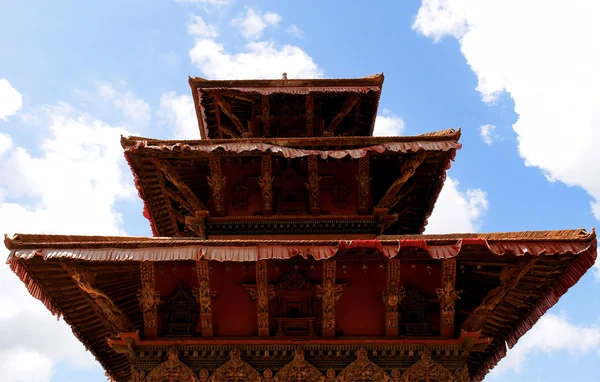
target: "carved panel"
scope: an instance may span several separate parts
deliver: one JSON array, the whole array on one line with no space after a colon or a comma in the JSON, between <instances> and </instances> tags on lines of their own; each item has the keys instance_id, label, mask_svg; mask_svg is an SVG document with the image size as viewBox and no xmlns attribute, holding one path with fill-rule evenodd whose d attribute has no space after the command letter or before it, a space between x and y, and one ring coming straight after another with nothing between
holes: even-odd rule
<instances>
[{"instance_id":1,"label":"carved panel","mask_svg":"<svg viewBox=\"0 0 600 382\"><path fill-rule=\"evenodd\" d=\"M357 178L358 182L358 214L367 214L369 209L369 198L370 194L369 185L369 156L368 154L363 157L359 158L358 170L358 174Z\"/></svg>"},{"instance_id":2,"label":"carved panel","mask_svg":"<svg viewBox=\"0 0 600 382\"><path fill-rule=\"evenodd\" d=\"M168 353L168 359L150 372L144 381L147 382L162 382L166 381L170 382L183 381L187 381L198 382L198 379L192 369L179 360L178 351L175 347L171 347Z\"/></svg>"},{"instance_id":3,"label":"carved panel","mask_svg":"<svg viewBox=\"0 0 600 382\"><path fill-rule=\"evenodd\" d=\"M262 192L262 205L263 215L267 216L271 216L273 213L273 202L272 185L274 178L272 174L272 160L271 155L264 154L262 157L261 168L261 176L258 183L261 188Z\"/></svg>"},{"instance_id":4,"label":"carved panel","mask_svg":"<svg viewBox=\"0 0 600 382\"><path fill-rule=\"evenodd\" d=\"M178 287L178 288L166 301L164 307L167 314L165 329L165 336L192 336L194 331L194 315L197 314L198 306L195 298L191 290L182 282Z\"/></svg>"},{"instance_id":5,"label":"carved panel","mask_svg":"<svg viewBox=\"0 0 600 382\"><path fill-rule=\"evenodd\" d=\"M442 288L438 288L436 292L440 301L441 317L441 330L443 336L448 336L453 334L454 330L455 300L460 298L459 295L460 291L455 291L456 271L456 259L444 259L442 262Z\"/></svg>"},{"instance_id":6,"label":"carved panel","mask_svg":"<svg viewBox=\"0 0 600 382\"><path fill-rule=\"evenodd\" d=\"M241 359L241 355L239 349L232 349L230 352L230 360L225 363L218 368L216 370L210 378L210 382L216 382L229 381L233 382L244 381L261 381L261 376L257 370Z\"/></svg>"},{"instance_id":7,"label":"carved panel","mask_svg":"<svg viewBox=\"0 0 600 382\"><path fill-rule=\"evenodd\" d=\"M399 307L402 314L402 319L401 321L405 331L404 335L428 335L432 334L431 326L427 320L426 313L427 306L429 299L420 293L417 289L412 288L406 289L403 287L399 287Z\"/></svg>"},{"instance_id":8,"label":"carved panel","mask_svg":"<svg viewBox=\"0 0 600 382\"><path fill-rule=\"evenodd\" d=\"M400 277L400 259L391 259L388 261L387 274L387 289L383 297L383 301L386 307L386 336L398 336L399 320L398 303L404 296L404 288L400 289L399 287Z\"/></svg>"},{"instance_id":9,"label":"carved panel","mask_svg":"<svg viewBox=\"0 0 600 382\"><path fill-rule=\"evenodd\" d=\"M315 381L324 381L325 378L320 371L304 359L304 351L301 349L296 349L293 362L292 361L280 369L274 377L274 380L278 382Z\"/></svg>"},{"instance_id":10,"label":"carved panel","mask_svg":"<svg viewBox=\"0 0 600 382\"><path fill-rule=\"evenodd\" d=\"M249 197L250 191L248 187L242 184L237 184L232 191L233 200L232 205L235 210L247 210L249 203Z\"/></svg>"},{"instance_id":11,"label":"carved panel","mask_svg":"<svg viewBox=\"0 0 600 382\"><path fill-rule=\"evenodd\" d=\"M140 263L141 280L142 284L142 289L139 291L138 298L143 316L144 324L144 335L148 338L156 337L157 333L157 318L158 306L160 302L160 297L158 292L155 287L155 280L154 263L152 262L145 261Z\"/></svg>"},{"instance_id":12,"label":"carved panel","mask_svg":"<svg viewBox=\"0 0 600 382\"><path fill-rule=\"evenodd\" d=\"M211 200L214 210L217 215L222 215L225 213L224 196L224 191L226 180L226 178L222 176L221 169L220 154L213 153L209 158L210 162L210 168L211 176L207 178L208 184L211 190L212 196Z\"/></svg>"},{"instance_id":13,"label":"carved panel","mask_svg":"<svg viewBox=\"0 0 600 382\"><path fill-rule=\"evenodd\" d=\"M314 155L308 156L308 183L306 183L306 188L308 189L310 210L311 214L316 215L320 214L319 187L319 182L318 161L318 157Z\"/></svg>"},{"instance_id":14,"label":"carved panel","mask_svg":"<svg viewBox=\"0 0 600 382\"><path fill-rule=\"evenodd\" d=\"M256 291L257 308L258 322L258 336L269 336L269 300L274 297L274 293L273 288L268 285L267 272L267 260L256 261L256 276L257 280Z\"/></svg>"},{"instance_id":15,"label":"carved panel","mask_svg":"<svg viewBox=\"0 0 600 382\"><path fill-rule=\"evenodd\" d=\"M438 363L432 360L430 350L425 350L422 355L421 359L406 370L401 377L401 382L426 381L447 381L451 382L456 381L456 379L452 372Z\"/></svg>"},{"instance_id":16,"label":"carved panel","mask_svg":"<svg viewBox=\"0 0 600 382\"><path fill-rule=\"evenodd\" d=\"M342 182L338 182L332 186L330 192L332 196L333 205L338 209L342 209L346 208L349 204L348 197L349 193L348 187Z\"/></svg>"},{"instance_id":17,"label":"carved panel","mask_svg":"<svg viewBox=\"0 0 600 382\"><path fill-rule=\"evenodd\" d=\"M317 296L322 299L322 332L325 337L335 336L335 304L341 296L344 285L336 285L336 264L335 260L326 260L323 264L323 283L324 284L317 286Z\"/></svg>"},{"instance_id":18,"label":"carved panel","mask_svg":"<svg viewBox=\"0 0 600 382\"><path fill-rule=\"evenodd\" d=\"M286 215L297 215L305 212L305 192L302 190L305 185L305 178L293 168L291 160L288 159L287 163L287 167L281 174L277 181L279 185L280 191L278 202L278 208L280 213Z\"/></svg>"},{"instance_id":19,"label":"carved panel","mask_svg":"<svg viewBox=\"0 0 600 382\"><path fill-rule=\"evenodd\" d=\"M454 374L457 382L470 382L471 380L469 373L469 369L466 363L465 364L461 369L455 370Z\"/></svg>"},{"instance_id":20,"label":"carved panel","mask_svg":"<svg viewBox=\"0 0 600 382\"><path fill-rule=\"evenodd\" d=\"M212 316L211 299L215 296L215 292L212 292L210 288L210 278L209 265L207 260L198 260L196 266L199 286L197 296L197 300L200 307L200 316L199 325L202 336L211 337L213 336L213 327Z\"/></svg>"},{"instance_id":21,"label":"carved panel","mask_svg":"<svg viewBox=\"0 0 600 382\"><path fill-rule=\"evenodd\" d=\"M339 382L362 381L372 381L376 382L385 381L391 381L391 379L383 369L368 359L366 348L360 348L357 353L357 359L341 371L337 379Z\"/></svg>"}]
</instances>

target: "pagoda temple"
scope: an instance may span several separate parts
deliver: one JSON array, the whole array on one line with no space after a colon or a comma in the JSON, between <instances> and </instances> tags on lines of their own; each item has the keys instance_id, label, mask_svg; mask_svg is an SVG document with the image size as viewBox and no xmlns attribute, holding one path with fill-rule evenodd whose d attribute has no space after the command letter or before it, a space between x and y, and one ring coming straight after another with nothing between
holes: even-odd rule
<instances>
[{"instance_id":1,"label":"pagoda temple","mask_svg":"<svg viewBox=\"0 0 600 382\"><path fill-rule=\"evenodd\" d=\"M595 263L596 233L580 230L444 234L423 234L455 153L460 149L460 130L445 130L416 136L374 137L373 132L384 75L355 79L208 80L190 77L201 139L183 141L123 136L121 143L155 237L118 237L17 234L4 240L10 254L7 263L31 293L54 314L63 317L78 338L105 369L108 378L117 381L480 381L532 326Z\"/></svg>"}]
</instances>

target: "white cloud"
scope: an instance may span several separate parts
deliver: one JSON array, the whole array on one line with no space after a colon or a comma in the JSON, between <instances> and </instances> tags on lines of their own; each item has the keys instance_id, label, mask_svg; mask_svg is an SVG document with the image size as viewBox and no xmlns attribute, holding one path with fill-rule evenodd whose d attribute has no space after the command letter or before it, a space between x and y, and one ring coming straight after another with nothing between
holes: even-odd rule
<instances>
[{"instance_id":1,"label":"white cloud","mask_svg":"<svg viewBox=\"0 0 600 382\"><path fill-rule=\"evenodd\" d=\"M121 134L129 134L123 128L109 125L75 109L68 104L60 103L55 105L40 107L35 116L25 116L27 122L38 123L37 132L43 139L38 148L15 146L10 135L2 134L0 140L0 179L0 233L29 232L84 234L124 234L121 215L116 211L115 202L132 198L136 194L119 143ZM63 320L57 321L40 302L29 295L25 287L6 265L0 268L0 366L3 381L48 381L57 362L67 362L76 367L101 371L98 364L73 335L70 328ZM104 88L105 95L111 96L111 88ZM5 257L7 252L0 250Z\"/></svg>"},{"instance_id":2,"label":"white cloud","mask_svg":"<svg viewBox=\"0 0 600 382\"><path fill-rule=\"evenodd\" d=\"M192 21L188 24L187 29L189 35L200 38L214 38L218 36L218 32L216 26L207 24L200 16L192 15Z\"/></svg>"},{"instance_id":3,"label":"white cloud","mask_svg":"<svg viewBox=\"0 0 600 382\"><path fill-rule=\"evenodd\" d=\"M142 99L137 97L130 91L124 91L118 90L111 84L107 82L102 82L100 81L96 83L97 90L100 97L109 102L116 108L122 112L124 116L132 120L132 122L144 124L150 120L151 116L151 107Z\"/></svg>"},{"instance_id":4,"label":"white cloud","mask_svg":"<svg viewBox=\"0 0 600 382\"><path fill-rule=\"evenodd\" d=\"M430 234L439 233L465 233L474 232L478 230L481 223L481 219L488 207L487 195L482 189L468 189L464 192L459 190L459 182L448 177L445 182L432 214L428 220L428 224L426 228L426 233Z\"/></svg>"},{"instance_id":5,"label":"white cloud","mask_svg":"<svg viewBox=\"0 0 600 382\"><path fill-rule=\"evenodd\" d=\"M286 30L287 33L297 38L304 38L305 36L305 34L303 30L296 25L290 25Z\"/></svg>"},{"instance_id":6,"label":"white cloud","mask_svg":"<svg viewBox=\"0 0 600 382\"><path fill-rule=\"evenodd\" d=\"M241 34L248 40L260 38L262 36L262 32L269 26L277 25L281 21L281 17L278 14L271 12L262 13L251 8L249 8L245 16L238 18L234 18L231 24L240 29Z\"/></svg>"},{"instance_id":7,"label":"white cloud","mask_svg":"<svg viewBox=\"0 0 600 382\"><path fill-rule=\"evenodd\" d=\"M534 354L542 352L547 353L561 351L565 351L572 355L581 355L600 351L600 328L592 326L591 327L579 326L570 323L567 318L547 313L521 338L514 348L509 350L506 357L500 361L498 365L494 368L490 375L496 377L509 370L519 372L526 364L529 357Z\"/></svg>"},{"instance_id":8,"label":"white cloud","mask_svg":"<svg viewBox=\"0 0 600 382\"><path fill-rule=\"evenodd\" d=\"M381 113L376 116L375 124L373 134L375 136L401 136L404 132L405 124L402 118L396 115L387 109L383 109Z\"/></svg>"},{"instance_id":9,"label":"white cloud","mask_svg":"<svg viewBox=\"0 0 600 382\"><path fill-rule=\"evenodd\" d=\"M413 26L419 32L434 39L451 36L459 40L462 53L479 80L477 88L485 102L492 103L505 92L513 98L518 119L513 127L518 136L519 151L526 165L540 168L551 182L557 180L571 186L580 186L593 197L592 212L600 220L600 178L597 174L600 152L596 146L600 139L600 109L598 105L598 90L600 86L600 56L598 52L600 25L597 21L600 10L600 2L593 0L579 0L574 2L498 0L451 0L445 1L423 0Z\"/></svg>"},{"instance_id":10,"label":"white cloud","mask_svg":"<svg viewBox=\"0 0 600 382\"><path fill-rule=\"evenodd\" d=\"M595 263L592 270L594 276L597 281L600 281L600 256L597 256ZM600 252L600 246L597 250L597 254L598 253Z\"/></svg>"},{"instance_id":11,"label":"white cloud","mask_svg":"<svg viewBox=\"0 0 600 382\"><path fill-rule=\"evenodd\" d=\"M161 108L158 113L164 121L175 127L175 138L180 139L199 139L200 135L199 128L192 97L187 95L176 95L175 92L169 92L161 95L160 104Z\"/></svg>"},{"instance_id":12,"label":"white cloud","mask_svg":"<svg viewBox=\"0 0 600 382\"><path fill-rule=\"evenodd\" d=\"M485 124L487 125L482 125L480 128L480 135L482 139L487 145L492 145L493 141L496 136L494 133L496 127L495 125Z\"/></svg>"},{"instance_id":13,"label":"white cloud","mask_svg":"<svg viewBox=\"0 0 600 382\"><path fill-rule=\"evenodd\" d=\"M9 81L3 78L0 78L0 120L4 120L8 117L15 114L22 106L22 95L14 88L10 85Z\"/></svg>"}]
</instances>

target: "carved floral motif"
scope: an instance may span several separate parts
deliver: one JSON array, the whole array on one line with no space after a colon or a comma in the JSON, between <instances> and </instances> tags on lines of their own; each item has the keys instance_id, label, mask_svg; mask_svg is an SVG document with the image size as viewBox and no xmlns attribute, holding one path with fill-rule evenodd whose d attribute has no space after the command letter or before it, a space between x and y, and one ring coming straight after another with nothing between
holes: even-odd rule
<instances>
[{"instance_id":1,"label":"carved floral motif","mask_svg":"<svg viewBox=\"0 0 600 382\"><path fill-rule=\"evenodd\" d=\"M293 362L292 361L280 369L274 377L274 381L278 382L305 381L325 381L325 378L320 371L304 359L304 351L301 349L296 349Z\"/></svg>"},{"instance_id":2,"label":"carved floral motif","mask_svg":"<svg viewBox=\"0 0 600 382\"><path fill-rule=\"evenodd\" d=\"M179 360L178 351L175 347L170 347L168 354L168 359L164 362L153 369L144 380L146 382L163 382L167 381L170 382L183 381L198 382L198 379L192 369Z\"/></svg>"},{"instance_id":3,"label":"carved floral motif","mask_svg":"<svg viewBox=\"0 0 600 382\"><path fill-rule=\"evenodd\" d=\"M456 379L452 372L438 363L432 360L430 351L426 350L423 353L420 360L407 369L403 374L400 380L402 382L425 381L435 381L454 382Z\"/></svg>"},{"instance_id":4,"label":"carved floral motif","mask_svg":"<svg viewBox=\"0 0 600 382\"><path fill-rule=\"evenodd\" d=\"M330 191L332 196L334 206L339 209L344 209L349 205L348 196L350 192L346 186L343 182L338 182L333 186L332 186Z\"/></svg>"},{"instance_id":5,"label":"carved floral motif","mask_svg":"<svg viewBox=\"0 0 600 382\"><path fill-rule=\"evenodd\" d=\"M247 381L261 381L262 379L260 373L246 362L241 359L241 355L239 349L232 349L230 352L230 360L225 363L218 368L216 370L210 378L210 382L232 381L230 382Z\"/></svg>"},{"instance_id":6,"label":"carved floral motif","mask_svg":"<svg viewBox=\"0 0 600 382\"><path fill-rule=\"evenodd\" d=\"M368 359L366 348L360 348L357 353L357 359L341 371L336 380L340 382L361 381L369 381L380 382L391 381L391 379L383 369Z\"/></svg>"},{"instance_id":7,"label":"carved floral motif","mask_svg":"<svg viewBox=\"0 0 600 382\"><path fill-rule=\"evenodd\" d=\"M295 267L293 271L285 275L277 284L275 288L277 290L300 290L304 291L313 290L313 286L311 282Z\"/></svg>"},{"instance_id":8,"label":"carved floral motif","mask_svg":"<svg viewBox=\"0 0 600 382\"><path fill-rule=\"evenodd\" d=\"M232 191L233 199L232 205L235 210L247 210L249 203L249 197L250 191L248 187L242 184L237 184Z\"/></svg>"}]
</instances>

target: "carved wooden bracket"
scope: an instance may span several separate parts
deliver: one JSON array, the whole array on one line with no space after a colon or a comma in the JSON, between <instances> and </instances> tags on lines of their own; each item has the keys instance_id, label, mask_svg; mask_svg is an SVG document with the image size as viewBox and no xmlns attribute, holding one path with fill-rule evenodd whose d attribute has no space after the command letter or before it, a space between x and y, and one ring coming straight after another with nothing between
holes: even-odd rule
<instances>
[{"instance_id":1,"label":"carved wooden bracket","mask_svg":"<svg viewBox=\"0 0 600 382\"><path fill-rule=\"evenodd\" d=\"M418 168L426 158L426 154L422 153L419 153L406 160L401 166L400 171L400 176L392 184L388 189L377 205L378 208L391 208L396 205L405 194L404 192L400 192L406 183L415 173Z\"/></svg>"},{"instance_id":2,"label":"carved wooden bracket","mask_svg":"<svg viewBox=\"0 0 600 382\"><path fill-rule=\"evenodd\" d=\"M209 211L205 210L196 211L192 217L189 216L184 219L186 226L198 235L198 237L202 239L206 239L206 219L209 215Z\"/></svg>"},{"instance_id":3,"label":"carved wooden bracket","mask_svg":"<svg viewBox=\"0 0 600 382\"><path fill-rule=\"evenodd\" d=\"M216 215L221 216L225 214L224 195L224 189L226 181L226 178L222 176L222 171L220 157L219 153L214 153L209 156L210 164L210 168L211 176L207 178L208 184L211 190L212 196L211 198L213 207Z\"/></svg>"},{"instance_id":4,"label":"carved wooden bracket","mask_svg":"<svg viewBox=\"0 0 600 382\"><path fill-rule=\"evenodd\" d=\"M157 318L158 306L160 302L160 297L155 285L155 271L153 262L145 261L140 263L140 271L141 275L142 289L139 291L138 298L143 316L144 326L144 336L149 339L157 337Z\"/></svg>"},{"instance_id":5,"label":"carved wooden bracket","mask_svg":"<svg viewBox=\"0 0 600 382\"><path fill-rule=\"evenodd\" d=\"M213 99L217 106L222 110L225 115L227 115L242 135L247 133L246 127L244 125L235 114L232 110L232 108L230 104L217 95L213 95Z\"/></svg>"},{"instance_id":6,"label":"carved wooden bracket","mask_svg":"<svg viewBox=\"0 0 600 382\"><path fill-rule=\"evenodd\" d=\"M370 190L369 181L370 183L369 173L370 161L368 154L359 159L358 168L358 174L357 178L358 182L358 214L367 214L369 210L369 204Z\"/></svg>"},{"instance_id":7,"label":"carved wooden bracket","mask_svg":"<svg viewBox=\"0 0 600 382\"><path fill-rule=\"evenodd\" d=\"M456 275L456 259L442 259L442 288L437 288L436 292L440 302L441 316L441 335L445 337L453 336L454 331L455 303L455 299L460 299L459 295L462 291L455 291Z\"/></svg>"},{"instance_id":8,"label":"carved wooden bracket","mask_svg":"<svg viewBox=\"0 0 600 382\"><path fill-rule=\"evenodd\" d=\"M487 318L492 315L495 309L504 298L535 265L539 258L534 258L530 260L520 260L513 264L505 266L500 273L500 285L489 292L482 302L467 318L463 323L461 329L468 331L479 331Z\"/></svg>"},{"instance_id":9,"label":"carved wooden bracket","mask_svg":"<svg viewBox=\"0 0 600 382\"><path fill-rule=\"evenodd\" d=\"M383 301L386 307L386 336L396 337L399 333L399 320L398 305L405 295L405 291L403 287L399 287L400 279L400 259L391 259L388 261L387 272L387 288L385 293L383 296Z\"/></svg>"},{"instance_id":10,"label":"carved wooden bracket","mask_svg":"<svg viewBox=\"0 0 600 382\"><path fill-rule=\"evenodd\" d=\"M179 198L175 196L171 196L175 193L165 193L170 197L176 201L184 201L183 206L189 208L190 213L193 213L197 210L201 210L206 209L205 205L185 183L181 180L176 172L168 162L155 157L152 161L158 171L162 173L178 190L182 194L183 198Z\"/></svg>"},{"instance_id":11,"label":"carved wooden bracket","mask_svg":"<svg viewBox=\"0 0 600 382\"><path fill-rule=\"evenodd\" d=\"M340 112L332 121L327 129L323 132L323 136L331 136L335 135L335 131L339 125L357 103L361 97L357 94L353 94L347 97Z\"/></svg>"},{"instance_id":12,"label":"carved wooden bracket","mask_svg":"<svg viewBox=\"0 0 600 382\"><path fill-rule=\"evenodd\" d=\"M336 261L330 259L323 262L323 285L316 285L317 297L322 298L322 333L324 337L335 337L335 303L338 301L342 294L345 284L336 284Z\"/></svg>"},{"instance_id":13,"label":"carved wooden bracket","mask_svg":"<svg viewBox=\"0 0 600 382\"><path fill-rule=\"evenodd\" d=\"M60 266L68 273L84 295L89 298L94 308L103 319L104 323L116 334L120 332L127 332L134 328L132 323L128 318L114 303L110 297L100 290L93 286L94 276L91 272L76 266L70 265L63 262L59 262Z\"/></svg>"},{"instance_id":14,"label":"carved wooden bracket","mask_svg":"<svg viewBox=\"0 0 600 382\"><path fill-rule=\"evenodd\" d=\"M318 157L314 155L308 156L308 183L306 183L306 187L309 193L309 201L310 211L312 215L320 215L319 186L319 181L320 179L318 169Z\"/></svg>"},{"instance_id":15,"label":"carved wooden bracket","mask_svg":"<svg viewBox=\"0 0 600 382\"><path fill-rule=\"evenodd\" d=\"M197 293L197 300L200 306L200 318L198 324L198 331L201 332L203 337L210 337L214 336L213 328L211 300L215 297L216 293L210 290L210 277L209 264L207 260L198 260L196 264L199 287Z\"/></svg>"},{"instance_id":16,"label":"carved wooden bracket","mask_svg":"<svg viewBox=\"0 0 600 382\"><path fill-rule=\"evenodd\" d=\"M272 174L272 159L271 155L267 154L263 154L261 164L261 176L259 179L258 183L261 188L262 192L262 207L264 216L271 216L273 213L273 200L272 185L274 178Z\"/></svg>"}]
</instances>

